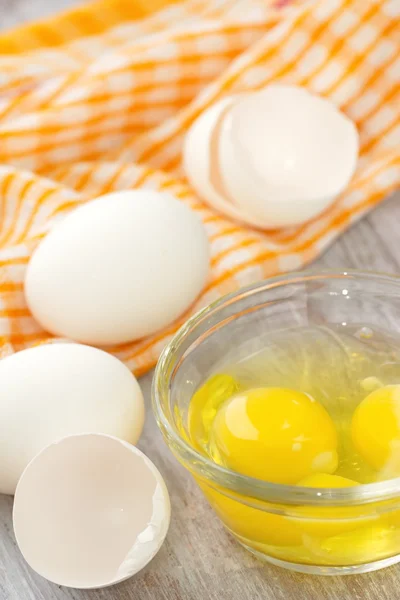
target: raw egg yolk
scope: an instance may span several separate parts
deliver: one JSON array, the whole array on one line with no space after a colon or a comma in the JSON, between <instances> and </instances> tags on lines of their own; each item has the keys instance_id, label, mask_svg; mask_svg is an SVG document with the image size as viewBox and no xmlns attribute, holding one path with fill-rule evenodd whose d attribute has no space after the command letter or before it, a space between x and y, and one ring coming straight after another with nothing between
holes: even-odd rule
<instances>
[{"instance_id":1,"label":"raw egg yolk","mask_svg":"<svg viewBox=\"0 0 400 600\"><path fill-rule=\"evenodd\" d=\"M382 471L382 477L387 478L400 476L400 385L391 385L383 387L372 392L359 404L354 413L352 420L351 429L354 446L360 454L373 468Z\"/></svg>"},{"instance_id":2,"label":"raw egg yolk","mask_svg":"<svg viewBox=\"0 0 400 600\"><path fill-rule=\"evenodd\" d=\"M339 535L325 539L318 544L310 538L310 549L321 560L327 564L332 565L351 565L369 562L379 560L398 553L399 539L397 532L387 527L382 526L378 523L373 525L352 531L345 532Z\"/></svg>"},{"instance_id":3,"label":"raw egg yolk","mask_svg":"<svg viewBox=\"0 0 400 600\"><path fill-rule=\"evenodd\" d=\"M293 519L299 528L306 534L319 538L326 538L338 535L342 533L356 529L377 519L371 516L364 518L358 509L344 507L312 506L301 506L292 510L291 514L296 517ZM353 487L359 485L356 481L340 476L322 473L316 473L305 478L298 483L299 486L315 488L336 488Z\"/></svg>"},{"instance_id":4,"label":"raw egg yolk","mask_svg":"<svg viewBox=\"0 0 400 600\"><path fill-rule=\"evenodd\" d=\"M305 478L298 483L299 486L317 488L335 488L352 487L360 484L355 481L341 476L336 475L321 473L315 473Z\"/></svg>"},{"instance_id":5,"label":"raw egg yolk","mask_svg":"<svg viewBox=\"0 0 400 600\"><path fill-rule=\"evenodd\" d=\"M278 546L298 546L302 544L301 532L294 521L288 519L284 516L272 513L272 508L267 505L256 508L246 504L246 498L232 499L225 494L201 482L198 482L205 495L223 522L231 532L245 539L248 545L254 543Z\"/></svg>"},{"instance_id":6,"label":"raw egg yolk","mask_svg":"<svg viewBox=\"0 0 400 600\"><path fill-rule=\"evenodd\" d=\"M285 484L296 483L305 477L316 472L333 473L337 467L337 435L333 422L323 406L307 395L290 389L278 388L256 388L237 394L225 402L218 411L212 425L210 439L210 452L216 462L242 474L267 481Z\"/></svg>"}]
</instances>

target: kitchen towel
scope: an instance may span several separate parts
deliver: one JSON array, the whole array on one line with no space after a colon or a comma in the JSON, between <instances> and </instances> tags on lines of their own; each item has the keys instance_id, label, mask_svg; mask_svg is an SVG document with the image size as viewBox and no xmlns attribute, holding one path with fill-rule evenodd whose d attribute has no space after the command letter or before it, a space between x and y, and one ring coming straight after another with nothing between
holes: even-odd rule
<instances>
[{"instance_id":1,"label":"kitchen towel","mask_svg":"<svg viewBox=\"0 0 400 600\"><path fill-rule=\"evenodd\" d=\"M58 220L81 203L108 192L127 189L148 188L171 192L197 212L205 224L211 245L212 271L208 284L194 306L177 322L155 336L110 349L139 376L153 366L164 344L191 313L225 293L267 277L305 266L321 253L337 236L385 198L400 183L400 0L277 0L187 0L172 4L163 0L98 0L48 20L28 25L0 36L0 345L2 356L51 339L30 316L23 295L24 275L29 257L40 240ZM181 150L185 132L197 116L215 101L228 94L260 88L273 81L298 84L329 98L357 123L362 149L357 171L346 192L325 213L303 226L266 232L246 227L205 206L185 181L181 168Z\"/></svg>"}]
</instances>

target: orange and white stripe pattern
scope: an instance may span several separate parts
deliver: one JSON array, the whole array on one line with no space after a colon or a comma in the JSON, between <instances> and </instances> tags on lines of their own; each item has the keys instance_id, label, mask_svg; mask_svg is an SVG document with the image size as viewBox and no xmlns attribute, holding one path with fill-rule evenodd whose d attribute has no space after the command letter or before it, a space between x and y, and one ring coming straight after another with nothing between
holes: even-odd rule
<instances>
[{"instance_id":1,"label":"orange and white stripe pattern","mask_svg":"<svg viewBox=\"0 0 400 600\"><path fill-rule=\"evenodd\" d=\"M32 251L56 220L79 204L109 191L140 188L168 190L197 211L206 226L212 250L212 273L206 288L189 312L159 335L111 349L138 375L152 367L165 343L189 314L223 294L265 277L303 267L321 253L338 235L395 189L400 181L400 0L267 0L187 0L172 4L164 0L98 0L43 23L26 26L0 37L0 273L0 356L51 339L29 315L23 296L24 273ZM251 229L228 219L204 205L181 176L181 146L186 130L200 113L223 95L259 88L277 80L303 86L331 99L356 122L362 143L358 169L348 189L325 214L300 227L268 232Z\"/></svg>"}]
</instances>

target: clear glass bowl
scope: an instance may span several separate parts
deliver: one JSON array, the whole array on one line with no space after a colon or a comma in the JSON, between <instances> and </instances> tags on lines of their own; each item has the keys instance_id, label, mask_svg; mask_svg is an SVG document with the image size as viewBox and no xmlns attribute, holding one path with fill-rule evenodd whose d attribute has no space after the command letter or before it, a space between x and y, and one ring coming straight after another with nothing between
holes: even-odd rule
<instances>
[{"instance_id":1,"label":"clear glass bowl","mask_svg":"<svg viewBox=\"0 0 400 600\"><path fill-rule=\"evenodd\" d=\"M153 385L153 407L157 422L168 445L177 458L191 473L227 529L249 550L262 559L299 572L331 575L367 572L400 562L400 479L346 488L310 488L270 483L239 474L216 464L191 446L185 433L188 408L193 394L221 365L232 363L257 351L270 333L282 329L312 325L357 326L381 330L390 335L400 335L400 278L377 274L350 272L299 273L273 278L224 297L198 313L183 326L163 352L157 365Z\"/></svg>"}]
</instances>

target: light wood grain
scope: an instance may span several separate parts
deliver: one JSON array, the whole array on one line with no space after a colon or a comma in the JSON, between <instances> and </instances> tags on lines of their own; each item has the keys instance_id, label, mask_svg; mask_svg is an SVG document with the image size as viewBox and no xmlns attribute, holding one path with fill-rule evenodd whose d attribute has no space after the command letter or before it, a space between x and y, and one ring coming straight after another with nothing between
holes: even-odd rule
<instances>
[{"instance_id":1,"label":"light wood grain","mask_svg":"<svg viewBox=\"0 0 400 600\"><path fill-rule=\"evenodd\" d=\"M165 479L170 492L173 512L171 526L166 542L157 556L148 567L134 578L113 588L88 592L65 589L49 583L31 571L25 563L16 547L11 524L12 498L0 496L0 600L259 600L395 600L400 597L400 565L376 573L359 576L330 578L303 576L261 563L249 555L225 532L207 504L191 478L172 456L162 440L150 410L150 374L141 380L148 408L144 433L139 446L158 466ZM400 273L400 194L388 200L344 235L314 264L313 268L355 268ZM53 12L56 3L51 0L0 0L0 27L7 27L19 22ZM57 0L58 9L74 3L70 0Z\"/></svg>"}]
</instances>

